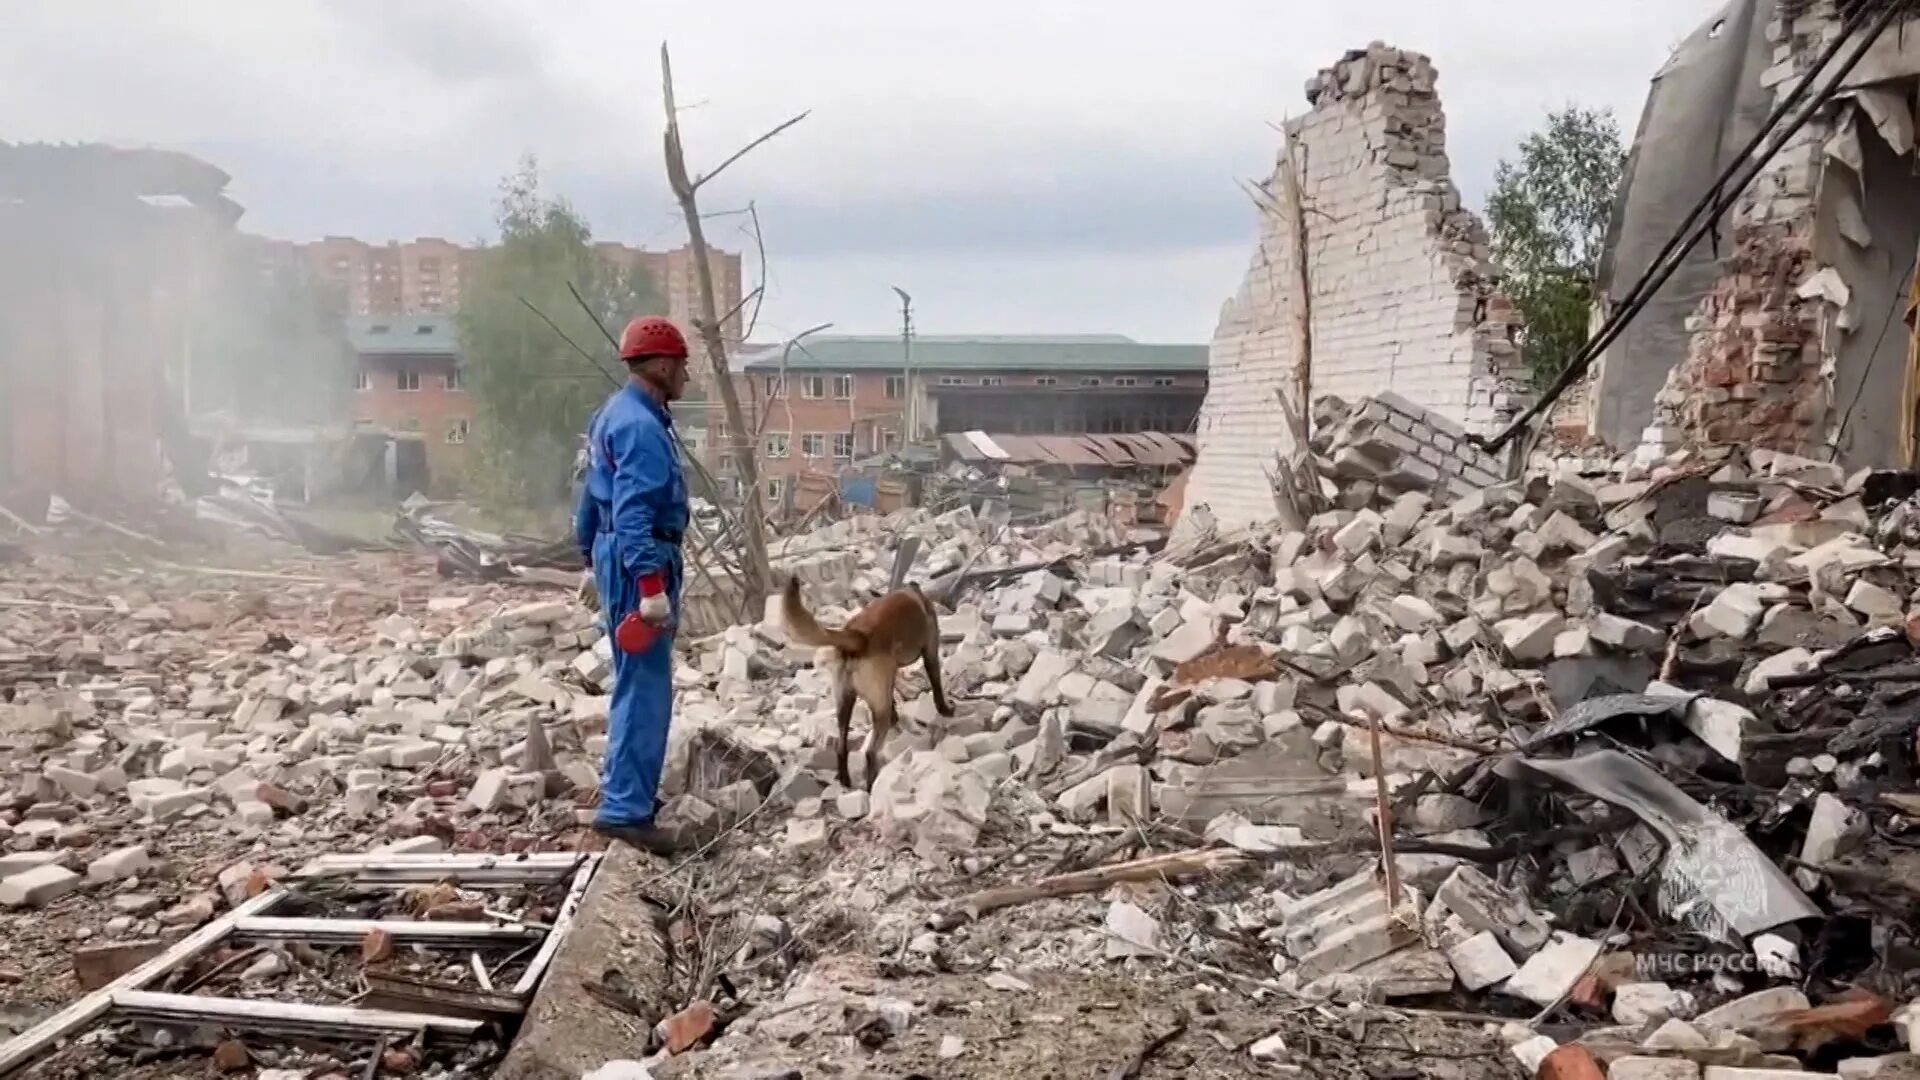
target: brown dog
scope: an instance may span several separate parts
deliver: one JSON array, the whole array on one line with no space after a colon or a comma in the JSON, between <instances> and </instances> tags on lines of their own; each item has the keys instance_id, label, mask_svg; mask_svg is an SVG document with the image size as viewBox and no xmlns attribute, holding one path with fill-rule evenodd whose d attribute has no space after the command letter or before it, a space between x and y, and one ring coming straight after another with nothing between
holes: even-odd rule
<instances>
[{"instance_id":1,"label":"brown dog","mask_svg":"<svg viewBox=\"0 0 1920 1080\"><path fill-rule=\"evenodd\" d=\"M954 715L941 683L937 614L932 603L916 585L894 591L863 608L840 629L823 628L802 603L798 578L789 577L783 595L783 613L791 638L799 644L832 650L837 661L832 665L839 737L838 778L843 787L853 787L848 768L850 724L855 700L865 701L872 716L872 728L864 749L866 790L871 790L878 768L880 751L896 720L895 685L897 672L917 660L924 662L936 708L943 717Z\"/></svg>"}]
</instances>

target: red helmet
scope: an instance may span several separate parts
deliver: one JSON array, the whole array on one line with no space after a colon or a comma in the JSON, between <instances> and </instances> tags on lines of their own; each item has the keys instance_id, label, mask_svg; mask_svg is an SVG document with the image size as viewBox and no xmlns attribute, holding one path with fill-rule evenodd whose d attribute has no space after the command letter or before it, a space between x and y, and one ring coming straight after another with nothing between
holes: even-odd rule
<instances>
[{"instance_id":1,"label":"red helmet","mask_svg":"<svg viewBox=\"0 0 1920 1080\"><path fill-rule=\"evenodd\" d=\"M668 319L656 316L634 318L626 327L620 339L620 358L625 361L658 356L681 359L687 358L689 354L688 344L682 332Z\"/></svg>"}]
</instances>

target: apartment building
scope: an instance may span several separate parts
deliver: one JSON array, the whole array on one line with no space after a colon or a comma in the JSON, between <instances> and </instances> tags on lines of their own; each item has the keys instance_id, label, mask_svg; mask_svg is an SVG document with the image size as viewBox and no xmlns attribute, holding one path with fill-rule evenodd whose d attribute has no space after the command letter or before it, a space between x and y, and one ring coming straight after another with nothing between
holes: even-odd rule
<instances>
[{"instance_id":1,"label":"apartment building","mask_svg":"<svg viewBox=\"0 0 1920 1080\"><path fill-rule=\"evenodd\" d=\"M466 390L454 319L444 314L361 315L348 318L349 338L357 359L353 415L357 431L385 434L393 442L395 479L400 488L440 493L456 488L466 460L474 406Z\"/></svg>"},{"instance_id":2,"label":"apartment building","mask_svg":"<svg viewBox=\"0 0 1920 1080\"><path fill-rule=\"evenodd\" d=\"M309 261L319 277L345 297L345 311L358 317L458 313L464 287L487 248L462 245L435 236L375 245L352 237L335 236L304 244L269 241L265 257L282 262L291 250ZM668 316L692 333L692 322L700 310L696 265L689 246L666 251L651 251L615 242L598 242L594 248L609 266L644 270L666 304ZM737 309L742 295L741 258L737 253L711 251L710 262L715 281L717 307L721 315ZM743 333L743 313L736 312L726 323L727 340L738 343Z\"/></svg>"},{"instance_id":3,"label":"apartment building","mask_svg":"<svg viewBox=\"0 0 1920 1080\"><path fill-rule=\"evenodd\" d=\"M860 459L938 434L974 430L1005 434L1190 432L1208 388L1206 346L1143 344L1119 335L1070 336L920 336L906 349L898 336L813 337L787 355L783 373L781 348L753 350L737 363L736 388L759 437L760 469L772 496L779 497L792 478L809 474L835 474ZM722 417L710 410L707 418L719 471L727 472L746 439L727 431Z\"/></svg>"}]
</instances>

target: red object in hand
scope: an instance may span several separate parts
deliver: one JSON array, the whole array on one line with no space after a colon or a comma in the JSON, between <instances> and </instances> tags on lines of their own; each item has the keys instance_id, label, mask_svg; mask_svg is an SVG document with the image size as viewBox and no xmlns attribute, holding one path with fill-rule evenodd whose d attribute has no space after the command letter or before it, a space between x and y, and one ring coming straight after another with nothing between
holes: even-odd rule
<instances>
[{"instance_id":1,"label":"red object in hand","mask_svg":"<svg viewBox=\"0 0 1920 1080\"><path fill-rule=\"evenodd\" d=\"M619 624L614 633L615 643L620 650L629 654L637 654L645 651L654 643L661 631L659 627L645 621L636 613L629 613Z\"/></svg>"},{"instance_id":2,"label":"red object in hand","mask_svg":"<svg viewBox=\"0 0 1920 1080\"><path fill-rule=\"evenodd\" d=\"M670 619L670 606L665 594L666 584L664 572L655 571L637 579L641 600L637 610L628 614L615 630L615 643L621 650L630 654L643 652L655 642Z\"/></svg>"}]
</instances>

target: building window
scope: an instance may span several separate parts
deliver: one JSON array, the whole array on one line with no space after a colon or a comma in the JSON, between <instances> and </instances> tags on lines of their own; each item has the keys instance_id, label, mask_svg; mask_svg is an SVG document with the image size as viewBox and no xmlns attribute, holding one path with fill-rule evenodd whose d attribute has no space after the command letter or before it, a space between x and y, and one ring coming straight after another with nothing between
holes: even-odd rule
<instances>
[{"instance_id":1,"label":"building window","mask_svg":"<svg viewBox=\"0 0 1920 1080\"><path fill-rule=\"evenodd\" d=\"M1048 387L1057 385L1057 377L1049 375L1042 375L1036 377L1034 381L1035 385Z\"/></svg>"},{"instance_id":2,"label":"building window","mask_svg":"<svg viewBox=\"0 0 1920 1080\"><path fill-rule=\"evenodd\" d=\"M355 383L355 390L363 392L371 390L371 373L364 369L356 370Z\"/></svg>"},{"instance_id":3,"label":"building window","mask_svg":"<svg viewBox=\"0 0 1920 1080\"><path fill-rule=\"evenodd\" d=\"M420 390L420 372L410 368L403 368L398 370L396 374L398 390L405 392L416 392Z\"/></svg>"},{"instance_id":4,"label":"building window","mask_svg":"<svg viewBox=\"0 0 1920 1080\"><path fill-rule=\"evenodd\" d=\"M784 488L784 478L771 478L766 481L767 496L769 500L777 503L782 499Z\"/></svg>"},{"instance_id":5,"label":"building window","mask_svg":"<svg viewBox=\"0 0 1920 1080\"><path fill-rule=\"evenodd\" d=\"M803 376L802 390L804 399L820 399L825 397L826 391L826 381L824 377L816 375Z\"/></svg>"},{"instance_id":6,"label":"building window","mask_svg":"<svg viewBox=\"0 0 1920 1080\"><path fill-rule=\"evenodd\" d=\"M805 433L802 438L802 451L803 457L814 459L823 457L825 453L825 435L821 433Z\"/></svg>"},{"instance_id":7,"label":"building window","mask_svg":"<svg viewBox=\"0 0 1920 1080\"><path fill-rule=\"evenodd\" d=\"M904 396L905 388L905 376L887 376L885 380L885 397L889 400L898 400Z\"/></svg>"},{"instance_id":8,"label":"building window","mask_svg":"<svg viewBox=\"0 0 1920 1080\"><path fill-rule=\"evenodd\" d=\"M834 397L839 400L851 400L854 395L854 379L852 375L836 375L834 379Z\"/></svg>"},{"instance_id":9,"label":"building window","mask_svg":"<svg viewBox=\"0 0 1920 1080\"><path fill-rule=\"evenodd\" d=\"M465 419L450 420L445 436L445 443L452 445L461 445L466 443L469 432L469 421Z\"/></svg>"},{"instance_id":10,"label":"building window","mask_svg":"<svg viewBox=\"0 0 1920 1080\"><path fill-rule=\"evenodd\" d=\"M765 452L768 459L786 459L789 455L789 434L784 432L771 433L766 436Z\"/></svg>"},{"instance_id":11,"label":"building window","mask_svg":"<svg viewBox=\"0 0 1920 1080\"><path fill-rule=\"evenodd\" d=\"M464 370L458 367L453 367L446 372L444 378L444 390L452 392L464 392Z\"/></svg>"},{"instance_id":12,"label":"building window","mask_svg":"<svg viewBox=\"0 0 1920 1080\"><path fill-rule=\"evenodd\" d=\"M849 460L853 457L855 442L853 433L838 433L834 435L834 450L833 455L836 459Z\"/></svg>"},{"instance_id":13,"label":"building window","mask_svg":"<svg viewBox=\"0 0 1920 1080\"><path fill-rule=\"evenodd\" d=\"M939 385L946 387L951 387L964 385L964 381L959 376L951 375L943 375L939 377Z\"/></svg>"},{"instance_id":14,"label":"building window","mask_svg":"<svg viewBox=\"0 0 1920 1080\"><path fill-rule=\"evenodd\" d=\"M1175 385L1176 381L1174 377L1170 376L1156 376L1153 381L1153 385L1157 387L1171 387Z\"/></svg>"},{"instance_id":15,"label":"building window","mask_svg":"<svg viewBox=\"0 0 1920 1080\"><path fill-rule=\"evenodd\" d=\"M1000 376L983 376L980 380L980 385L984 387L998 387L1004 385L1004 379Z\"/></svg>"},{"instance_id":16,"label":"building window","mask_svg":"<svg viewBox=\"0 0 1920 1080\"><path fill-rule=\"evenodd\" d=\"M1080 379L1079 384L1082 387L1099 387L1102 382L1101 378L1097 376L1085 376Z\"/></svg>"},{"instance_id":17,"label":"building window","mask_svg":"<svg viewBox=\"0 0 1920 1080\"><path fill-rule=\"evenodd\" d=\"M1119 387L1133 387L1137 385L1137 378L1129 376L1122 376L1114 378L1114 386Z\"/></svg>"},{"instance_id":18,"label":"building window","mask_svg":"<svg viewBox=\"0 0 1920 1080\"><path fill-rule=\"evenodd\" d=\"M765 389L766 395L770 400L784 397L785 390L781 376L777 375L765 376Z\"/></svg>"}]
</instances>

